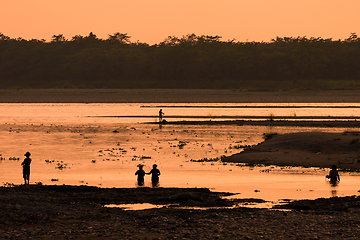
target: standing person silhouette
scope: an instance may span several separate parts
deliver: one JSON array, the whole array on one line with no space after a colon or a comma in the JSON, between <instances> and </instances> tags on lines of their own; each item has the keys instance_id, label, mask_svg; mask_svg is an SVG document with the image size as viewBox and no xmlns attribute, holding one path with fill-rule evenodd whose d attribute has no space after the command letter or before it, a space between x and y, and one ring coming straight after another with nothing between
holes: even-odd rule
<instances>
[{"instance_id":1,"label":"standing person silhouette","mask_svg":"<svg viewBox=\"0 0 360 240\"><path fill-rule=\"evenodd\" d=\"M22 163L21 164L23 167L23 177L25 182L25 186L27 184L29 184L30 172L30 167L31 159L29 158L31 154L29 153L31 152L27 152L23 155L25 156L26 156L26 157Z\"/></svg>"},{"instance_id":2,"label":"standing person silhouette","mask_svg":"<svg viewBox=\"0 0 360 240\"><path fill-rule=\"evenodd\" d=\"M159 122L162 122L162 119L164 114L161 108L159 111Z\"/></svg>"},{"instance_id":3,"label":"standing person silhouette","mask_svg":"<svg viewBox=\"0 0 360 240\"><path fill-rule=\"evenodd\" d=\"M160 173L159 169L157 169L157 164L153 164L153 169L148 173L146 174L152 174L151 179L153 187L159 186L158 185L159 181L159 177Z\"/></svg>"},{"instance_id":4,"label":"standing person silhouette","mask_svg":"<svg viewBox=\"0 0 360 240\"><path fill-rule=\"evenodd\" d=\"M136 171L135 175L138 175L137 179L138 183L139 186L143 186L144 185L144 181L145 171L143 169L143 165L139 164L138 167L140 168Z\"/></svg>"}]
</instances>

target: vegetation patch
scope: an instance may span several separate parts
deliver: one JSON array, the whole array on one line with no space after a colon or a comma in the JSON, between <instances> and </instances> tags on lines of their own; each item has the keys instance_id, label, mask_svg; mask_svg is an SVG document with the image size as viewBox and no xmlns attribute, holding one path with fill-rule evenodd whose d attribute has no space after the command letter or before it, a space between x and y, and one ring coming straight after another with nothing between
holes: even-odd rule
<instances>
[{"instance_id":1,"label":"vegetation patch","mask_svg":"<svg viewBox=\"0 0 360 240\"><path fill-rule=\"evenodd\" d=\"M222 160L224 156L220 156L222 157L210 158L204 158L197 160L191 159L190 162L217 162L221 160L221 158Z\"/></svg>"},{"instance_id":2,"label":"vegetation patch","mask_svg":"<svg viewBox=\"0 0 360 240\"><path fill-rule=\"evenodd\" d=\"M222 40L220 35L212 36L189 34L181 37L169 36L162 42L152 45L136 41L132 42L131 37L123 33L109 34L107 39L98 38L96 34L90 32L88 36L75 35L70 40L61 34L53 36L50 42L34 39L12 38L0 33L0 57L4 62L0 67L0 88L7 89L32 88L90 88L95 89L116 88L131 89L135 88L156 89L200 89L204 88L213 89L231 89L271 91L296 89L301 90L349 90L360 89L359 55L360 45L360 39L354 32L345 40L299 37L277 37L268 42L238 42L234 40Z\"/></svg>"},{"instance_id":3,"label":"vegetation patch","mask_svg":"<svg viewBox=\"0 0 360 240\"><path fill-rule=\"evenodd\" d=\"M188 143L184 141L179 141L178 145L176 145L180 148L178 149L183 149L183 147Z\"/></svg>"}]
</instances>

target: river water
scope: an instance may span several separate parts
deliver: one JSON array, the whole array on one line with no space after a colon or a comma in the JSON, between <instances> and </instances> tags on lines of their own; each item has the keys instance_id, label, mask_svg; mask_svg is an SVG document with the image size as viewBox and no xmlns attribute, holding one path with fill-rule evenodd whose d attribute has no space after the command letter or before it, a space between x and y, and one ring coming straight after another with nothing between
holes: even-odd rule
<instances>
[{"instance_id":1,"label":"river water","mask_svg":"<svg viewBox=\"0 0 360 240\"><path fill-rule=\"evenodd\" d=\"M270 166L266 167L250 167L239 164L224 164L220 161L212 162L196 162L205 158L215 158L224 155L228 156L243 150L238 145L253 145L262 142L262 134L271 132L284 133L310 131L341 132L359 129L335 128L281 127L221 125L165 125L161 127L153 123L158 121L158 112L161 107L166 121L187 120L207 120L215 118L221 120L263 117L294 116L307 118L316 116L329 117L345 117L354 118L360 115L360 104L223 104L147 104L77 104L17 104L0 104L1 113L0 120L0 152L1 156L0 167L0 181L3 185L23 183L21 164L25 151L30 151L32 160L30 183L87 185L103 187L137 187L135 172L138 164L143 164L147 173L155 162L161 171L160 187L205 187L215 191L238 193L237 198L258 198L274 202L284 199L313 199L321 197L358 195L360 188L360 174L341 173L341 182L336 186L332 186L324 178L330 169L283 167ZM145 176L145 187L151 187L150 176Z\"/></svg>"}]
</instances>

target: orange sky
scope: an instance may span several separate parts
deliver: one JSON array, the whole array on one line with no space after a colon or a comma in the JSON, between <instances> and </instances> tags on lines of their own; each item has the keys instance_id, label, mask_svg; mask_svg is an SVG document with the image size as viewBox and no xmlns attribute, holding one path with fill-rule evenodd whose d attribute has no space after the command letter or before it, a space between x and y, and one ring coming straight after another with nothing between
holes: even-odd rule
<instances>
[{"instance_id":1,"label":"orange sky","mask_svg":"<svg viewBox=\"0 0 360 240\"><path fill-rule=\"evenodd\" d=\"M133 42L137 40L151 44L158 43L164 40L167 36L172 35L180 37L189 33L194 33L198 35L221 35L223 40L234 39L241 41L269 41L277 36L300 36L342 39L349 37L352 31L360 35L360 0L180 0L176 1L170 0L30 0L0 0L0 32L12 38L21 37L27 39L43 39L50 40L53 34L62 34L69 39L76 35L86 36L91 32L104 39L110 34L117 32L127 33Z\"/></svg>"}]
</instances>

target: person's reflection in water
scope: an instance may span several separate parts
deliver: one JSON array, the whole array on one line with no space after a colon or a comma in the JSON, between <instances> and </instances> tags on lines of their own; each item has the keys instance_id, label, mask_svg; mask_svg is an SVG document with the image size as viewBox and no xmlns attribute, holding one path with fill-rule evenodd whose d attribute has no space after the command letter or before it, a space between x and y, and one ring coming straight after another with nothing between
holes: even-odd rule
<instances>
[{"instance_id":1,"label":"person's reflection in water","mask_svg":"<svg viewBox=\"0 0 360 240\"><path fill-rule=\"evenodd\" d=\"M157 170L157 164L155 164L154 163L153 168L149 173L146 174L152 174L151 178L152 184L153 187L157 187L159 184L159 178L160 172L158 168Z\"/></svg>"},{"instance_id":2,"label":"person's reflection in water","mask_svg":"<svg viewBox=\"0 0 360 240\"><path fill-rule=\"evenodd\" d=\"M332 193L332 197L336 197L337 195L337 190L332 190L331 193Z\"/></svg>"},{"instance_id":3,"label":"person's reflection in water","mask_svg":"<svg viewBox=\"0 0 360 240\"><path fill-rule=\"evenodd\" d=\"M337 181L333 181L330 180L329 184L330 183L332 187L337 187L339 182Z\"/></svg>"},{"instance_id":4,"label":"person's reflection in water","mask_svg":"<svg viewBox=\"0 0 360 240\"><path fill-rule=\"evenodd\" d=\"M143 169L143 165L139 164L138 167L140 168L136 171L135 175L137 175L138 186L142 186L144 185L144 181L145 171Z\"/></svg>"}]
</instances>

